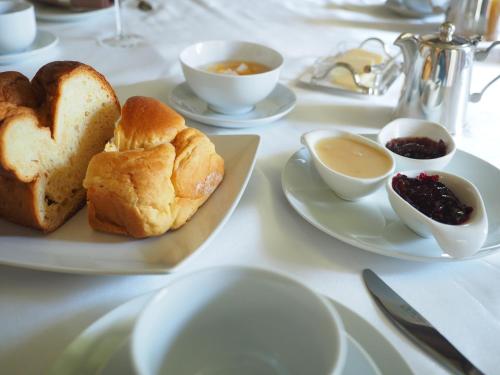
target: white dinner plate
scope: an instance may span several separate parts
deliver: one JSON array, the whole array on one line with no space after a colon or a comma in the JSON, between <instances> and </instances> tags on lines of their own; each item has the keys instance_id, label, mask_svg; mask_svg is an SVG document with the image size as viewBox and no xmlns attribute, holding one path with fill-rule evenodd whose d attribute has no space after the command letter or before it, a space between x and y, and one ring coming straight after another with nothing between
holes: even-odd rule
<instances>
[{"instance_id":1,"label":"white dinner plate","mask_svg":"<svg viewBox=\"0 0 500 375\"><path fill-rule=\"evenodd\" d=\"M243 128L252 127L269 123L278 120L293 110L296 104L296 97L293 91L286 86L278 83L276 87L267 98L256 104L255 109L247 113L239 115L226 115L215 112L208 108L207 103L194 94L185 81L174 88L171 93L168 100L169 104L177 111L186 117L199 122L210 125L227 128Z\"/></svg>"},{"instance_id":2,"label":"white dinner plate","mask_svg":"<svg viewBox=\"0 0 500 375\"><path fill-rule=\"evenodd\" d=\"M168 232L162 236L139 240L123 236L103 233L92 230L87 221L87 210L83 209L61 227L52 233L44 234L35 230L0 220L0 264L4 264L28 268L62 272L100 274L144 274L167 273L173 271L176 266L194 253L198 253L221 228L231 215L242 195L252 172L260 139L258 135L219 135L210 137L214 144L218 153L225 159L225 176L219 187L187 224L177 230Z\"/></svg>"},{"instance_id":3,"label":"white dinner plate","mask_svg":"<svg viewBox=\"0 0 500 375\"><path fill-rule=\"evenodd\" d=\"M138 315L156 292L152 292L127 302L106 314L88 327L66 348L53 365L48 375L78 374L82 375L133 374L129 350L128 339ZM405 361L392 345L368 322L348 308L334 301L330 300L339 313L348 336L348 353L346 366L342 375L411 375L412 372Z\"/></svg>"},{"instance_id":4,"label":"white dinner plate","mask_svg":"<svg viewBox=\"0 0 500 375\"><path fill-rule=\"evenodd\" d=\"M107 7L107 8L88 10L77 10L68 8L53 6L48 5L37 2L35 5L35 14L37 19L42 21L59 22L76 22L88 20L95 17L113 13L113 6Z\"/></svg>"},{"instance_id":5,"label":"white dinner plate","mask_svg":"<svg viewBox=\"0 0 500 375\"><path fill-rule=\"evenodd\" d=\"M43 53L55 46L58 42L58 37L51 33L50 32L38 29L35 39L31 45L24 50L19 52L12 53L0 54L0 65L4 65L11 64L25 60L33 57Z\"/></svg>"},{"instance_id":6,"label":"white dinner plate","mask_svg":"<svg viewBox=\"0 0 500 375\"><path fill-rule=\"evenodd\" d=\"M422 238L406 227L391 208L384 188L356 202L345 201L333 193L317 173L311 161L308 151L304 148L295 153L287 162L282 173L282 187L286 197L298 214L315 227L332 236L355 247L383 255L410 260L431 261L453 261L460 260L443 253L434 238ZM481 250L472 256L461 260L483 257L498 251L500 247L500 201L499 197L500 177L500 170L480 159L458 149L450 164L444 170L464 177L474 183L479 190L484 201L489 221L489 233Z\"/></svg>"}]
</instances>

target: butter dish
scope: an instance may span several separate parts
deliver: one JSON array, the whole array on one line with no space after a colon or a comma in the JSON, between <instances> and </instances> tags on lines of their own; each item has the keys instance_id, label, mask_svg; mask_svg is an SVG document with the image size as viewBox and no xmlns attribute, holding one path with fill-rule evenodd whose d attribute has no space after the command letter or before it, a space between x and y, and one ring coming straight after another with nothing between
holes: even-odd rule
<instances>
[{"instance_id":1,"label":"butter dish","mask_svg":"<svg viewBox=\"0 0 500 375\"><path fill-rule=\"evenodd\" d=\"M316 62L299 77L299 82L312 87L327 88L337 92L352 93L366 95L383 95L401 73L400 52L388 47L380 38L369 38L359 43L341 43L333 53L328 56L319 58Z\"/></svg>"}]
</instances>

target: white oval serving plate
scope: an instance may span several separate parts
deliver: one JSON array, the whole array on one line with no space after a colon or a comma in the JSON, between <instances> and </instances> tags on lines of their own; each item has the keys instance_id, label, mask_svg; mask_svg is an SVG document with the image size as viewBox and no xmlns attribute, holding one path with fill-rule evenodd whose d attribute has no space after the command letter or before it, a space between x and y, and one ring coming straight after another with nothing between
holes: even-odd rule
<instances>
[{"instance_id":1,"label":"white oval serving plate","mask_svg":"<svg viewBox=\"0 0 500 375\"><path fill-rule=\"evenodd\" d=\"M312 225L335 238L358 248L382 255L409 260L428 261L456 261L484 257L500 250L500 201L498 197L498 188L500 184L500 170L488 163L459 149L445 171L459 175L473 182L480 192L484 201L489 221L489 233L481 250L472 256L464 258L454 258L444 253L433 238L421 238L404 224L392 209L384 189L380 189L371 195L355 202L345 201L335 195L322 180L315 170L308 152L305 148L295 153L287 162L282 173L282 187L286 197L296 212Z\"/></svg>"}]
</instances>

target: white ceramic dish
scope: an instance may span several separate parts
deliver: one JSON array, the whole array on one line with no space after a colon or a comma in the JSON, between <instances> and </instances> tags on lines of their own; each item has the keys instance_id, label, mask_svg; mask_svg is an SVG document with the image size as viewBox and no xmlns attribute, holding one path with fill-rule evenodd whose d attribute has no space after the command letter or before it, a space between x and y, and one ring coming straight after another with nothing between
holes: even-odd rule
<instances>
[{"instance_id":1,"label":"white ceramic dish","mask_svg":"<svg viewBox=\"0 0 500 375\"><path fill-rule=\"evenodd\" d=\"M347 345L342 322L339 315L329 302L304 285L284 275L262 269L239 266L219 266L196 271L173 280L152 299L140 314L131 337L131 358L138 375L182 374L252 375L257 374L307 374L340 375L345 364Z\"/></svg>"},{"instance_id":2,"label":"white ceramic dish","mask_svg":"<svg viewBox=\"0 0 500 375\"><path fill-rule=\"evenodd\" d=\"M32 44L23 51L14 53L4 54L0 54L0 65L4 65L18 63L42 54L46 52L50 49L56 46L58 42L58 37L51 33L47 31L42 30L38 30L35 39Z\"/></svg>"},{"instance_id":3,"label":"white ceramic dish","mask_svg":"<svg viewBox=\"0 0 500 375\"><path fill-rule=\"evenodd\" d=\"M168 99L169 104L177 111L188 118L205 124L227 128L247 128L266 124L278 120L292 111L296 104L296 97L292 90L285 86L278 83L273 91L267 98L256 104L254 111L239 115L224 115L213 111L208 107L207 103L194 94L185 81L173 89Z\"/></svg>"},{"instance_id":4,"label":"white ceramic dish","mask_svg":"<svg viewBox=\"0 0 500 375\"><path fill-rule=\"evenodd\" d=\"M351 201L357 200L372 193L382 186L387 177L392 174L395 168L394 159L389 151L375 142L367 138L348 132L336 130L318 130L303 134L301 138L301 143L307 147L317 171L324 181L337 195L343 199ZM336 171L328 167L317 154L316 147L317 143L321 140L332 137L344 137L362 143L380 151L388 157L391 163L390 168L383 174L379 176L371 178L359 178L350 176Z\"/></svg>"},{"instance_id":5,"label":"white ceramic dish","mask_svg":"<svg viewBox=\"0 0 500 375\"><path fill-rule=\"evenodd\" d=\"M111 311L93 323L75 338L62 353L49 371L47 375L64 375L68 374L93 375L129 374L133 373L129 350L128 340L138 315L156 293L152 292L127 302ZM388 340L367 321L353 311L333 300L329 300L338 312L344 324L347 335L348 349L346 366L342 375L413 375L405 361Z\"/></svg>"},{"instance_id":6,"label":"white ceramic dish","mask_svg":"<svg viewBox=\"0 0 500 375\"><path fill-rule=\"evenodd\" d=\"M208 103L212 110L225 114L241 114L249 112L254 108L255 104L265 99L274 89L278 81L281 67L284 61L282 56L276 51L268 47L259 44L241 41L229 41L217 40L196 43L184 49L179 56L180 63L187 83L196 95ZM271 70L261 73L242 76L212 73L205 70L205 66L225 61L250 61L266 65Z\"/></svg>"},{"instance_id":7,"label":"white ceramic dish","mask_svg":"<svg viewBox=\"0 0 500 375\"><path fill-rule=\"evenodd\" d=\"M436 141L443 140L447 147L447 154L441 157L432 159L414 159L400 155L388 150L393 156L396 162L396 170L400 171L405 170L436 170L445 168L447 164L451 161L456 151L456 145L454 139L445 128L437 123L418 119L404 118L400 118L390 122L382 128L377 137L379 143L384 147L391 139L402 137L426 137Z\"/></svg>"},{"instance_id":8,"label":"white ceramic dish","mask_svg":"<svg viewBox=\"0 0 500 375\"><path fill-rule=\"evenodd\" d=\"M422 238L407 227L392 209L387 198L387 193L382 189L358 202L348 202L337 197L321 179L311 162L308 151L304 148L295 153L285 165L282 174L282 186L286 197L296 212L312 225L335 238L358 248L382 255L410 260L427 261L454 261L459 260L444 253L433 238ZM483 198L489 222L488 236L480 251L467 259L483 257L498 252L500 248L500 201L498 197L498 186L500 186L500 170L478 158L458 149L455 156L445 171L463 176L475 184Z\"/></svg>"},{"instance_id":9,"label":"white ceramic dish","mask_svg":"<svg viewBox=\"0 0 500 375\"><path fill-rule=\"evenodd\" d=\"M35 6L35 14L37 19L41 21L60 22L74 22L87 21L96 17L113 14L113 6L107 8L91 10L77 10L61 7L47 5L37 2Z\"/></svg>"},{"instance_id":10,"label":"white ceramic dish","mask_svg":"<svg viewBox=\"0 0 500 375\"><path fill-rule=\"evenodd\" d=\"M63 272L97 274L153 274L172 272L176 266L192 254L200 252L224 225L237 205L249 180L254 165L260 137L256 135L219 135L210 137L219 153L225 160L225 178L216 191L187 224L178 230L167 233L163 236L141 240L136 240L126 237L93 231L87 221L87 210L83 209L60 228L51 234L46 235L34 230L0 220L0 264L36 269Z\"/></svg>"},{"instance_id":11,"label":"white ceramic dish","mask_svg":"<svg viewBox=\"0 0 500 375\"><path fill-rule=\"evenodd\" d=\"M0 53L14 53L22 51L32 44L36 35L36 26L34 8L31 3L17 0L18 1L0 1Z\"/></svg>"},{"instance_id":12,"label":"white ceramic dish","mask_svg":"<svg viewBox=\"0 0 500 375\"><path fill-rule=\"evenodd\" d=\"M414 179L422 172L430 176L439 175L439 181L449 188L458 198L463 203L473 208L473 212L466 223L459 225L448 225L435 221L418 210L402 198L394 189L392 185L392 178L387 180L386 189L391 206L405 224L422 237L434 237L443 251L453 257L459 258L472 256L481 248L487 236L488 228L488 221L483 201L477 188L469 181L456 175L439 171L404 171L400 173Z\"/></svg>"}]
</instances>

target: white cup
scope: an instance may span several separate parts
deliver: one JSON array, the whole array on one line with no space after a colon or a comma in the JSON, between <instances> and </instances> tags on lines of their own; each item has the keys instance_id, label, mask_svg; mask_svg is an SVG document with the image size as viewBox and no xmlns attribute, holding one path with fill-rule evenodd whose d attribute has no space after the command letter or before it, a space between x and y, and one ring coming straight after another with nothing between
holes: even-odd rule
<instances>
[{"instance_id":1,"label":"white cup","mask_svg":"<svg viewBox=\"0 0 500 375\"><path fill-rule=\"evenodd\" d=\"M2 0L0 3L0 54L19 52L30 46L33 42L36 36L36 24L33 4L23 1L8 1Z\"/></svg>"},{"instance_id":2,"label":"white cup","mask_svg":"<svg viewBox=\"0 0 500 375\"><path fill-rule=\"evenodd\" d=\"M275 50L259 44L240 41L220 41L209 41L197 43L184 49L179 56L184 75L189 86L196 95L208 103L211 109L220 113L233 115L245 113L251 111L257 103L265 99L273 90L278 82L281 67L284 61L282 55ZM261 73L241 76L220 74L209 72L203 68L211 64L230 60L238 60L255 62L266 65L271 70Z\"/></svg>"},{"instance_id":3,"label":"white cup","mask_svg":"<svg viewBox=\"0 0 500 375\"><path fill-rule=\"evenodd\" d=\"M342 372L347 351L346 340L341 320L331 303L296 281L272 272L251 268L231 266L222 266L203 270L179 278L157 294L142 312L133 330L131 347L133 364L138 375L176 374L237 375L263 374L312 374L337 375Z\"/></svg>"}]
</instances>

